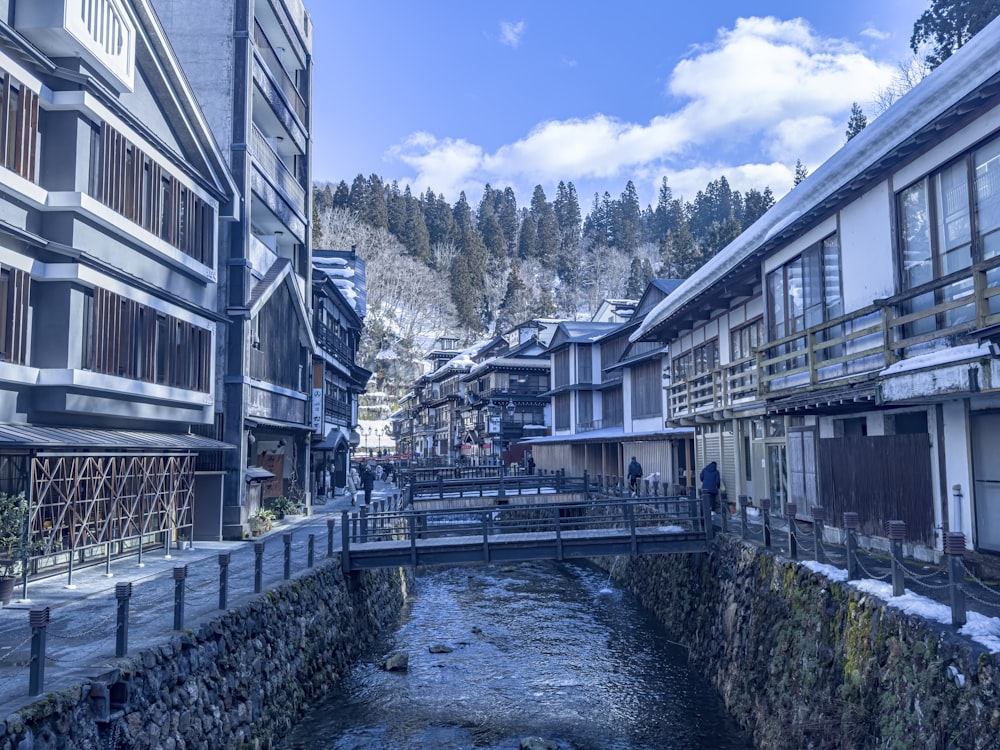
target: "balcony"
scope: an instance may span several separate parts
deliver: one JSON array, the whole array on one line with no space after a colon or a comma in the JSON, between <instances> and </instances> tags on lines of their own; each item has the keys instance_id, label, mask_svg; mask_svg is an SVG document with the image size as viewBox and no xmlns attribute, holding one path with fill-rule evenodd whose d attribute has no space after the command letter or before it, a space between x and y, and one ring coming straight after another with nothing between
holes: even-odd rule
<instances>
[{"instance_id":1,"label":"balcony","mask_svg":"<svg viewBox=\"0 0 1000 750\"><path fill-rule=\"evenodd\" d=\"M17 4L15 28L51 58L81 58L98 70L104 70L120 93L134 90L135 46L136 30L117 0L33 0Z\"/></svg>"},{"instance_id":2,"label":"balcony","mask_svg":"<svg viewBox=\"0 0 1000 750\"><path fill-rule=\"evenodd\" d=\"M314 324L313 329L318 348L324 352L330 355L339 362L350 363L354 363L354 355L349 345L341 339L331 327L321 324Z\"/></svg>"},{"instance_id":3,"label":"balcony","mask_svg":"<svg viewBox=\"0 0 1000 750\"><path fill-rule=\"evenodd\" d=\"M300 213L304 212L306 195L304 189L257 126L253 125L250 136L249 150L251 155L267 178L282 192L284 197Z\"/></svg>"},{"instance_id":4,"label":"balcony","mask_svg":"<svg viewBox=\"0 0 1000 750\"><path fill-rule=\"evenodd\" d=\"M307 121L307 109L305 101L291 77L282 64L280 56L257 19L254 19L254 39L259 53L270 76L276 84L290 109L294 112L303 126Z\"/></svg>"}]
</instances>

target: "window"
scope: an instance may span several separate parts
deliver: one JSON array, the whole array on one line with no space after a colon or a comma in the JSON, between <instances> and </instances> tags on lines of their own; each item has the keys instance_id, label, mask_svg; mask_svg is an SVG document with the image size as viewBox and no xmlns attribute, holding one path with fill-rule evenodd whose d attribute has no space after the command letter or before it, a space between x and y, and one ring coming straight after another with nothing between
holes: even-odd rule
<instances>
[{"instance_id":1,"label":"window","mask_svg":"<svg viewBox=\"0 0 1000 750\"><path fill-rule=\"evenodd\" d=\"M841 316L843 312L839 241L837 235L832 235L807 249L801 255L767 274L768 340L775 341L799 334ZM772 351L772 355L791 354L804 351L804 337L798 337L781 344ZM787 357L776 368L790 371L806 365L806 354ZM840 345L817 349L815 356L818 362L841 356ZM841 326L818 330L816 340L820 342L841 337Z\"/></svg>"},{"instance_id":2,"label":"window","mask_svg":"<svg viewBox=\"0 0 1000 750\"><path fill-rule=\"evenodd\" d=\"M569 385L569 364L570 356L568 348L559 351L554 354L554 365L553 367L554 387L560 387Z\"/></svg>"},{"instance_id":3,"label":"window","mask_svg":"<svg viewBox=\"0 0 1000 750\"><path fill-rule=\"evenodd\" d=\"M215 214L213 208L161 168L153 159L106 123L92 136L89 189L92 195L104 204L194 259L207 265L212 264Z\"/></svg>"},{"instance_id":4,"label":"window","mask_svg":"<svg viewBox=\"0 0 1000 750\"><path fill-rule=\"evenodd\" d=\"M588 384L593 383L592 364L592 345L578 345L577 350L577 378L576 382L582 384Z\"/></svg>"},{"instance_id":5,"label":"window","mask_svg":"<svg viewBox=\"0 0 1000 750\"><path fill-rule=\"evenodd\" d=\"M658 416L662 413L662 401L661 368L658 359L631 367L631 409L633 418L640 418Z\"/></svg>"},{"instance_id":6,"label":"window","mask_svg":"<svg viewBox=\"0 0 1000 750\"><path fill-rule=\"evenodd\" d=\"M35 182L37 173L39 129L39 96L27 87L16 82L9 74L0 72L0 84L2 88L0 104L0 156L5 167L15 172L25 179Z\"/></svg>"},{"instance_id":7,"label":"window","mask_svg":"<svg viewBox=\"0 0 1000 750\"><path fill-rule=\"evenodd\" d=\"M968 323L975 320L972 276L967 272L975 264L1000 256L1000 137L993 140L900 191L896 197L902 291L918 290L926 284L933 287L908 298L900 307L900 315L912 315L942 305L954 304L944 311L920 317L903 327L902 336L907 339L933 334L936 330ZM987 286L1000 285L1000 269L995 268L987 270ZM989 299L990 313L1000 312L1000 298L993 297ZM933 286L933 282L955 274L955 278L944 284Z\"/></svg>"},{"instance_id":8,"label":"window","mask_svg":"<svg viewBox=\"0 0 1000 750\"><path fill-rule=\"evenodd\" d=\"M590 391L578 392L578 399L577 418L578 426L582 428L588 428L592 426L594 418L593 413L593 397Z\"/></svg>"},{"instance_id":9,"label":"window","mask_svg":"<svg viewBox=\"0 0 1000 750\"><path fill-rule=\"evenodd\" d=\"M556 394L553 399L554 427L558 430L567 430L570 426L570 393Z\"/></svg>"},{"instance_id":10,"label":"window","mask_svg":"<svg viewBox=\"0 0 1000 750\"><path fill-rule=\"evenodd\" d=\"M731 336L731 344L730 361L735 362L749 358L754 355L754 351L761 343L763 331L763 320L759 319L732 331Z\"/></svg>"}]
</instances>

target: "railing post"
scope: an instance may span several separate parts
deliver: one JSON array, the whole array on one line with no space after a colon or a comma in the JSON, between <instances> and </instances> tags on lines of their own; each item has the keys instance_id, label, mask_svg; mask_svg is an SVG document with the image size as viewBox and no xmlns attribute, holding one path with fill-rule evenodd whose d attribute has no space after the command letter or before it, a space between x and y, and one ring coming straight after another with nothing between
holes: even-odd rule
<instances>
[{"instance_id":1,"label":"railing post","mask_svg":"<svg viewBox=\"0 0 1000 750\"><path fill-rule=\"evenodd\" d=\"M284 565L283 576L286 581L291 578L291 561L292 533L286 531L282 536L284 547Z\"/></svg>"},{"instance_id":2,"label":"railing post","mask_svg":"<svg viewBox=\"0 0 1000 750\"><path fill-rule=\"evenodd\" d=\"M116 583L115 592L117 603L116 644L115 656L119 658L126 656L128 645L129 600L132 594L132 586L131 582Z\"/></svg>"},{"instance_id":3,"label":"railing post","mask_svg":"<svg viewBox=\"0 0 1000 750\"><path fill-rule=\"evenodd\" d=\"M255 561L254 562L254 593L259 595L262 591L263 581L263 558L265 547L265 541L254 542Z\"/></svg>"},{"instance_id":4,"label":"railing post","mask_svg":"<svg viewBox=\"0 0 1000 750\"><path fill-rule=\"evenodd\" d=\"M345 573L349 573L351 569L350 564L350 554L349 550L350 544L350 520L348 510L342 511L342 549L341 553L342 561L342 568Z\"/></svg>"},{"instance_id":5,"label":"railing post","mask_svg":"<svg viewBox=\"0 0 1000 750\"><path fill-rule=\"evenodd\" d=\"M417 546L416 542L417 538L416 527L416 516L412 514L408 516L408 530L410 538L411 562L412 567L415 569L417 565Z\"/></svg>"},{"instance_id":6,"label":"railing post","mask_svg":"<svg viewBox=\"0 0 1000 750\"><path fill-rule=\"evenodd\" d=\"M333 555L334 535L335 523L335 519L331 518L328 518L326 523L327 527L327 557L331 558Z\"/></svg>"},{"instance_id":7,"label":"railing post","mask_svg":"<svg viewBox=\"0 0 1000 750\"><path fill-rule=\"evenodd\" d=\"M224 610L227 608L228 593L228 583L230 559L230 553L226 552L218 554L219 574L219 609Z\"/></svg>"},{"instance_id":8,"label":"railing post","mask_svg":"<svg viewBox=\"0 0 1000 750\"><path fill-rule=\"evenodd\" d=\"M748 517L748 513L747 509L749 500L749 496L738 496L738 500L740 509L741 538L745 540L747 539L749 530Z\"/></svg>"},{"instance_id":9,"label":"railing post","mask_svg":"<svg viewBox=\"0 0 1000 750\"><path fill-rule=\"evenodd\" d=\"M963 572L962 558L965 552L965 537L963 532L946 532L944 536L944 551L948 558L949 587L952 616L952 625L960 627L967 623L966 597L962 584L964 576Z\"/></svg>"},{"instance_id":10,"label":"railing post","mask_svg":"<svg viewBox=\"0 0 1000 750\"><path fill-rule=\"evenodd\" d=\"M497 504L503 504L506 502L504 481L504 473L501 467L501 470L498 475L498 487Z\"/></svg>"},{"instance_id":11,"label":"railing post","mask_svg":"<svg viewBox=\"0 0 1000 750\"><path fill-rule=\"evenodd\" d=\"M797 513L797 504L793 503L787 503L785 507L787 523L788 539L788 555L793 560L797 560L797 541L795 533L795 517Z\"/></svg>"},{"instance_id":12,"label":"railing post","mask_svg":"<svg viewBox=\"0 0 1000 750\"><path fill-rule=\"evenodd\" d=\"M825 514L824 508L820 506L813 506L812 513L814 532L815 556L815 561L821 564L826 564L826 557L823 542Z\"/></svg>"},{"instance_id":13,"label":"railing post","mask_svg":"<svg viewBox=\"0 0 1000 750\"><path fill-rule=\"evenodd\" d=\"M368 506L362 505L360 509L360 542L365 544L368 540Z\"/></svg>"},{"instance_id":14,"label":"railing post","mask_svg":"<svg viewBox=\"0 0 1000 750\"><path fill-rule=\"evenodd\" d=\"M859 526L859 515L855 512L843 512L843 524L846 534L847 570L847 574L848 580L856 580L858 576L857 539L857 530Z\"/></svg>"},{"instance_id":15,"label":"railing post","mask_svg":"<svg viewBox=\"0 0 1000 750\"><path fill-rule=\"evenodd\" d=\"M905 579L901 561L903 554L903 541L905 537L905 522L901 520L891 520L887 522L888 531L887 535L890 541L891 549L891 563L893 594L894 597L902 596L905 592Z\"/></svg>"},{"instance_id":16,"label":"railing post","mask_svg":"<svg viewBox=\"0 0 1000 750\"><path fill-rule=\"evenodd\" d=\"M32 607L29 612L29 624L32 632L31 641L31 651L29 671L29 696L37 696L42 692L44 685L44 676L46 641L46 631L50 616L50 611L48 607Z\"/></svg>"},{"instance_id":17,"label":"railing post","mask_svg":"<svg viewBox=\"0 0 1000 750\"><path fill-rule=\"evenodd\" d=\"M310 533L307 538L307 567L311 569L314 565L315 543L315 534Z\"/></svg>"},{"instance_id":18,"label":"railing post","mask_svg":"<svg viewBox=\"0 0 1000 750\"><path fill-rule=\"evenodd\" d=\"M182 630L184 625L185 589L185 580L188 573L186 565L174 567L172 575L175 584L174 599L174 616L173 629L176 631Z\"/></svg>"},{"instance_id":19,"label":"railing post","mask_svg":"<svg viewBox=\"0 0 1000 750\"><path fill-rule=\"evenodd\" d=\"M719 512L721 523L721 530L723 534L728 534L728 522L729 520L728 503L722 501L720 492L719 496Z\"/></svg>"},{"instance_id":20,"label":"railing post","mask_svg":"<svg viewBox=\"0 0 1000 750\"><path fill-rule=\"evenodd\" d=\"M763 540L763 544L766 549L771 549L770 508L770 498L760 498L759 502L762 518Z\"/></svg>"},{"instance_id":21,"label":"railing post","mask_svg":"<svg viewBox=\"0 0 1000 750\"><path fill-rule=\"evenodd\" d=\"M588 503L590 499L589 476L588 472L585 469L583 475L584 489L584 493L585 499Z\"/></svg>"}]
</instances>

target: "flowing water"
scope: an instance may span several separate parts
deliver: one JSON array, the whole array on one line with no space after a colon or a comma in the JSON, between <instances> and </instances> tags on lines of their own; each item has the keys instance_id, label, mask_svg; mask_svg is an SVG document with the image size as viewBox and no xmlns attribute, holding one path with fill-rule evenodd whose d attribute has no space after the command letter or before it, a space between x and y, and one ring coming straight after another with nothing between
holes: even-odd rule
<instances>
[{"instance_id":1,"label":"flowing water","mask_svg":"<svg viewBox=\"0 0 1000 750\"><path fill-rule=\"evenodd\" d=\"M685 647L673 642L629 593L610 586L607 573L591 566L541 563L512 566L429 570L418 573L415 597L405 612L400 627L346 677L340 688L312 711L280 745L285 750L467 750L516 750L523 737L542 737L564 750L750 750L752 744L741 734L708 683L687 664ZM399 650L409 655L408 672L384 672L375 665L381 656ZM451 648L451 652L431 653L436 645Z\"/></svg>"}]
</instances>

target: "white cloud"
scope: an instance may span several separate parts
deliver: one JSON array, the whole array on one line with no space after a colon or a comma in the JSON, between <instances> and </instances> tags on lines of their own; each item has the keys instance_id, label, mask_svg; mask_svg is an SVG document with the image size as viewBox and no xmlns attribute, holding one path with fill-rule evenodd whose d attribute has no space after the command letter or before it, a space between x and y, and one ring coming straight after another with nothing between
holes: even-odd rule
<instances>
[{"instance_id":1,"label":"white cloud","mask_svg":"<svg viewBox=\"0 0 1000 750\"><path fill-rule=\"evenodd\" d=\"M500 26L500 40L502 44L515 48L519 46L526 27L526 23L522 20L515 23L507 21L501 21Z\"/></svg>"},{"instance_id":2,"label":"white cloud","mask_svg":"<svg viewBox=\"0 0 1000 750\"><path fill-rule=\"evenodd\" d=\"M488 153L468 141L416 134L390 152L417 172L417 185L430 186L454 201L456 186L479 190L484 183L513 185L525 197L535 184L552 185L558 180L619 179L652 184L651 200L664 174L677 193L689 195L723 173L736 188L746 179L748 188L770 185L778 196L791 186L791 169L798 158L812 171L845 142L844 132L852 102L868 103L878 89L890 82L896 67L873 60L858 47L842 40L819 37L806 21L769 18L739 18L732 29L721 29L712 43L696 47L674 67L667 92L682 104L643 123L624 122L601 112L588 117L541 122L522 138ZM525 28L523 22L501 24L504 43L516 46Z\"/></svg>"},{"instance_id":3,"label":"white cloud","mask_svg":"<svg viewBox=\"0 0 1000 750\"><path fill-rule=\"evenodd\" d=\"M880 30L872 26L868 26L859 33L863 36L878 41L884 41L890 39L893 35L889 32Z\"/></svg>"}]
</instances>

